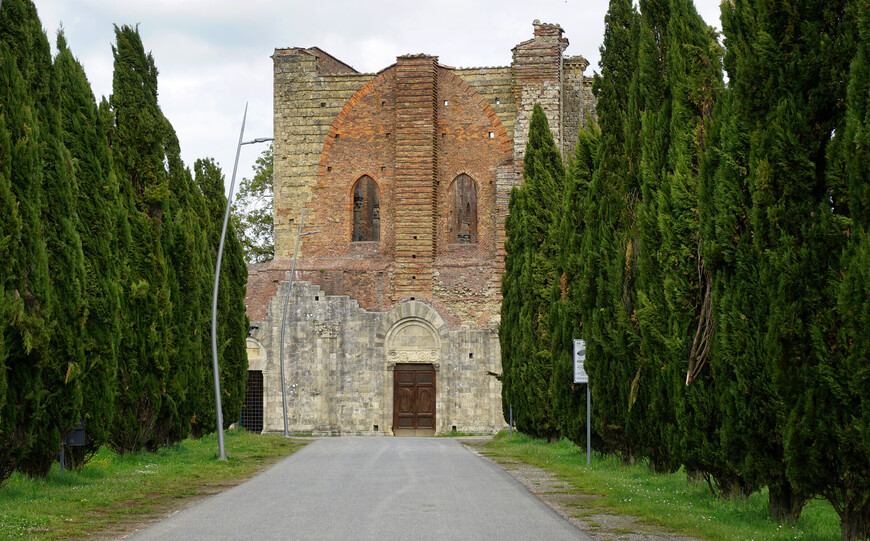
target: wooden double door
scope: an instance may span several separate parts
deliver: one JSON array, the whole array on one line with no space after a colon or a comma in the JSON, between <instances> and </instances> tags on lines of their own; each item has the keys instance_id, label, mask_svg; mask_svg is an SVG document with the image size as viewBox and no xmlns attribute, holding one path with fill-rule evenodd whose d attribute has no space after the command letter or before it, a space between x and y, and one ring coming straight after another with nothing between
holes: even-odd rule
<instances>
[{"instance_id":1,"label":"wooden double door","mask_svg":"<svg viewBox=\"0 0 870 541\"><path fill-rule=\"evenodd\" d=\"M394 408L393 431L396 436L433 436L435 432L436 393L435 384L435 371L432 364L397 364L394 371Z\"/></svg>"}]
</instances>

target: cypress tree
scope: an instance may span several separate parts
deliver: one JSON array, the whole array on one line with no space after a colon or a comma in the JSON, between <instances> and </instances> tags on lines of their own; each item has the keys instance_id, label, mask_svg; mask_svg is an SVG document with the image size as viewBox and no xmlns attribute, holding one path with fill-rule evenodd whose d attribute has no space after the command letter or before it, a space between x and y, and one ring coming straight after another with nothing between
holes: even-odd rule
<instances>
[{"instance_id":1,"label":"cypress tree","mask_svg":"<svg viewBox=\"0 0 870 541\"><path fill-rule=\"evenodd\" d=\"M511 191L508 207L508 215L505 220L506 239L505 244L505 270L501 282L502 303L500 310L499 336L502 370L501 376L503 413L506 422L510 422L511 411L517 417L528 409L524 395L521 391L518 371L521 365L519 361L520 355L519 311L521 304L519 280L522 266L521 257L522 244L519 232L524 193L514 186Z\"/></svg>"},{"instance_id":2,"label":"cypress tree","mask_svg":"<svg viewBox=\"0 0 870 541\"><path fill-rule=\"evenodd\" d=\"M698 176L704 149L704 137L711 120L714 103L722 90L719 48L711 32L689 1L670 0L668 4L643 1L639 75L640 87L645 103L640 112L642 129L640 174L642 195L638 207L638 318L642 336L638 385L650 388L646 418L640 417L642 428L636 431L638 443L653 469L674 470L682 463L691 470L713 476L721 487L730 493L737 482L718 454L717 425L719 418L712 378L698 376L705 360L705 344L712 331L709 308L709 275L699 255Z\"/></svg>"},{"instance_id":3,"label":"cypress tree","mask_svg":"<svg viewBox=\"0 0 870 541\"><path fill-rule=\"evenodd\" d=\"M671 8L669 0L645 0L640 3L641 19L639 32L637 77L632 89L633 105L629 110L630 117L637 118L640 128L638 176L640 195L634 210L635 221L630 232L632 246L637 268L637 278L629 294L636 294L635 310L632 315L637 321L640 346L633 357L635 374L632 384L633 407L629 412L627 423L628 436L637 448L638 455L647 457L652 470L673 471L677 465L676 438L675 399L673 386L669 384L676 368L667 350L670 331L665 296L663 259L664 255L662 226L659 222L667 211L667 189L668 155L671 133L669 128L672 103L672 91L667 57L671 44L669 21Z\"/></svg>"},{"instance_id":4,"label":"cypress tree","mask_svg":"<svg viewBox=\"0 0 870 541\"><path fill-rule=\"evenodd\" d=\"M870 318L869 254L868 229L870 225L870 168L868 163L870 79L868 39L870 35L870 8L865 1L830 7L846 10L823 14L827 19L812 18L810 27L831 35L828 39L820 39L816 50L807 51L810 58L826 58L835 65L842 62L851 40L856 47L850 69L844 111L836 101L820 116L835 125L833 140L818 143L820 147L827 143L826 193L810 200L816 204L813 227L797 229L803 235L798 257L793 258L805 276L808 268L827 281L821 306L807 307L802 317L810 317L808 339L812 342L795 361L800 369L795 379L801 393L791 392L797 403L786 422L785 441L788 477L799 490L823 495L840 515L842 539L870 539L870 448L868 434L870 378L870 351L868 333ZM833 78L842 74L837 68L822 73ZM853 17L857 16L857 35L851 36ZM820 80L839 90L834 80ZM814 103L807 99L807 108L814 112ZM782 333L783 323L777 321L776 331Z\"/></svg>"},{"instance_id":5,"label":"cypress tree","mask_svg":"<svg viewBox=\"0 0 870 541\"><path fill-rule=\"evenodd\" d=\"M700 173L706 150L705 138L712 125L715 104L724 91L721 63L722 50L713 31L698 15L692 3L684 0L672 0L668 30L669 46L666 57L667 78L670 95L670 130L666 170L662 189L664 208L659 220L662 239L660 261L662 265L665 306L668 322L668 338L665 345L667 363L661 374L667 378L665 386L675 398L678 442L673 446L685 468L712 476L725 495L746 494L751 490L730 465L721 451L719 432L721 417L716 383L709 368L704 370L709 350L709 341L713 333L711 276L701 253L699 209L699 191Z\"/></svg>"},{"instance_id":6,"label":"cypress tree","mask_svg":"<svg viewBox=\"0 0 870 541\"><path fill-rule=\"evenodd\" d=\"M26 309L19 290L22 267L20 258L24 255L24 232L22 228L22 217L13 180L13 151L28 150L19 139L21 117L15 119L14 114L21 109L25 98L23 80L7 43L0 41L0 133L0 281L2 285L0 301L0 484L8 478L14 470L19 456L26 448L27 441L17 425L23 419L14 415L18 410L15 401L20 399L14 388L10 391L9 382L18 383L15 371L25 367L19 358L24 329L15 324ZM18 434L18 440L13 440L14 434ZM20 161L14 165L21 167ZM25 201L25 205L33 203Z\"/></svg>"},{"instance_id":7,"label":"cypress tree","mask_svg":"<svg viewBox=\"0 0 870 541\"><path fill-rule=\"evenodd\" d=\"M62 436L75 427L80 419L82 402L81 378L85 361L83 345L84 341L84 322L88 318L82 291L85 279L84 259L79 232L79 218L75 208L78 190L73 168L73 160L64 143L59 105L62 98L61 78L55 66L51 66L49 91L37 106L42 119L44 148L43 161L43 185L45 200L42 217L50 275L50 282L55 300L54 311L50 313L55 328L50 343L52 358L43 371L43 381L47 391L44 397L44 415L33 447L22 465L22 469L31 476L45 477L59 452Z\"/></svg>"},{"instance_id":8,"label":"cypress tree","mask_svg":"<svg viewBox=\"0 0 870 541\"><path fill-rule=\"evenodd\" d=\"M506 234L513 238L509 246L515 252L511 258L506 258L506 274L511 274L510 284L519 291L508 292L503 285L503 296L512 296L510 310L515 310L519 317L503 319L502 326L508 321L517 326L506 331L514 347L502 347L502 356L509 356L508 366L512 369L509 397L522 396L516 418L518 429L531 435L553 439L559 434L551 408L550 383L552 379L552 365L549 330L549 309L550 290L556 279L554 264L555 246L550 234L557 215L555 211L561 201L565 174L563 162L557 149L544 112L539 104L535 104L530 124L529 137L525 152L521 204L510 207L511 219L506 225Z\"/></svg>"},{"instance_id":9,"label":"cypress tree","mask_svg":"<svg viewBox=\"0 0 870 541\"><path fill-rule=\"evenodd\" d=\"M0 170L8 187L4 203L15 207L14 211L0 219L4 225L2 242L3 260L3 351L0 357L5 357L4 382L5 394L0 404L0 482L7 479L31 450L45 425L47 389L43 381L43 372L52 360L51 348L53 303L48 268L48 257L43 226L44 195L43 190L43 107L49 95L51 68L50 52L33 3L23 0L8 0L0 5L0 116L3 124L0 152Z\"/></svg>"},{"instance_id":10,"label":"cypress tree","mask_svg":"<svg viewBox=\"0 0 870 541\"><path fill-rule=\"evenodd\" d=\"M870 451L870 362L870 337L864 331L870 327L870 233L870 128L870 7L865 3L858 6L859 41L856 57L851 67L851 78L848 93L848 107L843 140L849 143L841 150L847 168L849 207L852 224L851 233L843 259L843 274L837 308L844 323L841 340L849 344L844 353L847 371L855 375L851 394L860 396L861 404L860 432L864 437L863 446Z\"/></svg>"},{"instance_id":11,"label":"cypress tree","mask_svg":"<svg viewBox=\"0 0 870 541\"><path fill-rule=\"evenodd\" d=\"M12 191L11 178L11 139L4 114L0 113L0 415L5 413L7 389L7 361L10 355L7 334L11 335L13 327L12 322L13 314L21 310L20 299L15 296L15 281L14 256L21 243L21 222L15 197ZM7 59L7 51L0 44L0 88L7 90L8 74L4 72ZM0 454L0 485L7 478L8 472L4 462L5 456ZM4 426L0 421L0 436L5 435ZM0 446L0 453L6 452L5 447Z\"/></svg>"},{"instance_id":12,"label":"cypress tree","mask_svg":"<svg viewBox=\"0 0 870 541\"><path fill-rule=\"evenodd\" d=\"M99 110L83 68L68 48L63 33L59 33L57 41L58 54L54 62L60 88L59 106L63 123L63 140L71 155L78 188L76 207L79 216L78 227L84 258L85 277L82 292L87 309L87 316L84 320L81 417L86 427L86 445L68 449L75 467L81 467L106 441L115 416L115 395L117 391L117 353L120 341L120 285L118 231L117 225L122 211L118 197L118 188L106 135L101 128Z\"/></svg>"},{"instance_id":13,"label":"cypress tree","mask_svg":"<svg viewBox=\"0 0 870 541\"><path fill-rule=\"evenodd\" d=\"M578 307L587 347L587 361L594 409L593 422L606 450L619 452L626 461L634 458L635 448L626 431L626 421L633 405L632 386L636 373L632 366L637 344L637 331L632 286L635 274L634 248L629 238L633 222L633 204L637 197L637 124L628 113L630 106L629 91L634 85L637 64L638 14L628 0L611 0L605 20L604 42L601 48L600 74L595 75L593 91L597 98L597 114L601 135L594 164L595 168L586 199L585 229L581 245L580 260L588 277L583 283Z\"/></svg>"},{"instance_id":14,"label":"cypress tree","mask_svg":"<svg viewBox=\"0 0 870 541\"><path fill-rule=\"evenodd\" d=\"M556 274L558 278L552 288L550 323L552 340L553 378L552 382L553 410L560 434L580 445L585 444L586 436L585 423L586 395L584 385L574 386L573 357L573 339L583 336L582 322L578 308L580 304L580 295L587 290L589 277L580 259L580 247L587 226L585 222L586 210L584 205L595 166L594 161L600 139L600 129L590 121L580 130L576 150L568 168L561 216L554 225L553 238L557 245Z\"/></svg>"},{"instance_id":15,"label":"cypress tree","mask_svg":"<svg viewBox=\"0 0 870 541\"><path fill-rule=\"evenodd\" d=\"M772 518L795 520L808 496L820 492L818 484L796 481L811 471L814 481L838 479L823 473L831 456L804 461L793 442L814 446L821 454L836 453L824 435L821 407L833 413L828 386L819 385L819 368L830 360L833 329L829 320L833 304L831 290L839 252L845 238L833 212L839 203L826 186L826 154L832 134L843 120L843 90L852 44L846 1L821 4L786 2L775 4L749 1L723 5L722 16L730 94L721 112L719 140L705 197L711 222L705 234L711 239L706 251L714 268L715 357L713 361L724 409L722 442L731 451L742 474L751 482L768 485Z\"/></svg>"},{"instance_id":16,"label":"cypress tree","mask_svg":"<svg viewBox=\"0 0 870 541\"><path fill-rule=\"evenodd\" d=\"M239 418L244 397L248 369L246 342L249 324L244 303L247 279L247 268L243 246L239 239L234 223L230 219L227 228L219 285L217 338L222 411L227 422L233 422ZM227 200L225 195L223 174L215 162L208 159L195 161L196 181L204 197L205 215L209 219L207 244L211 255L209 261L210 267L204 275L208 277L208 323L206 329L208 363L204 372L206 390L213 387L210 335L212 290L214 277L214 269ZM214 401L212 392L208 404L214 418ZM210 431L215 424L205 427Z\"/></svg>"},{"instance_id":17,"label":"cypress tree","mask_svg":"<svg viewBox=\"0 0 870 541\"><path fill-rule=\"evenodd\" d=\"M146 55L137 29L125 26L115 28L117 44L113 46L114 62L113 91L110 102L115 121L109 138L122 201L126 208L130 232L130 243L122 246L123 283L122 334L118 371L117 419L110 438L111 445L121 453L156 446L155 430L165 417L166 375L170 373L169 358L172 343L169 292L167 281L167 264L161 240L163 225L163 207L169 195L167 172L164 167L163 136L163 118L157 106L157 72L152 56Z\"/></svg>"},{"instance_id":18,"label":"cypress tree","mask_svg":"<svg viewBox=\"0 0 870 541\"><path fill-rule=\"evenodd\" d=\"M179 441L190 434L192 421L196 421L196 402L200 399L198 385L201 380L199 372L203 357L200 325L202 324L201 283L205 270L202 260L206 255L200 216L194 214L198 192L180 157L180 147L175 132L168 120L161 114L162 155L165 156L168 194L162 208L161 244L166 255L166 280L171 309L168 319L169 351L169 371L165 376L166 383L161 410L151 446L160 446Z\"/></svg>"}]
</instances>

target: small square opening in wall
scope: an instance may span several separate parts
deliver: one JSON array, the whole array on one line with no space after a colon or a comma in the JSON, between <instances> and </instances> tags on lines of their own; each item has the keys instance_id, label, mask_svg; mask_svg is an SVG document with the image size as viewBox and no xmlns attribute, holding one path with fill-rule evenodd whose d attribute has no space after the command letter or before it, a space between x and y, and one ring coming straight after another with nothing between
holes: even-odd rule
<instances>
[{"instance_id":1,"label":"small square opening in wall","mask_svg":"<svg viewBox=\"0 0 870 541\"><path fill-rule=\"evenodd\" d=\"M320 107L326 107L326 102L321 102L320 105Z\"/></svg>"},{"instance_id":2,"label":"small square opening in wall","mask_svg":"<svg viewBox=\"0 0 870 541\"><path fill-rule=\"evenodd\" d=\"M314 300L317 301L319 301L319 296L315 296Z\"/></svg>"},{"instance_id":3,"label":"small square opening in wall","mask_svg":"<svg viewBox=\"0 0 870 541\"><path fill-rule=\"evenodd\" d=\"M444 106L448 106L449 105L449 101L448 100L444 100L443 103Z\"/></svg>"},{"instance_id":4,"label":"small square opening in wall","mask_svg":"<svg viewBox=\"0 0 870 541\"><path fill-rule=\"evenodd\" d=\"M381 166L380 170L382 171L380 172L385 172L386 167L385 166Z\"/></svg>"},{"instance_id":5,"label":"small square opening in wall","mask_svg":"<svg viewBox=\"0 0 870 541\"><path fill-rule=\"evenodd\" d=\"M412 280L416 280L416 276L412 276Z\"/></svg>"},{"instance_id":6,"label":"small square opening in wall","mask_svg":"<svg viewBox=\"0 0 870 541\"><path fill-rule=\"evenodd\" d=\"M474 356L473 352L470 352L469 355L469 359L473 359L473 354Z\"/></svg>"},{"instance_id":7,"label":"small square opening in wall","mask_svg":"<svg viewBox=\"0 0 870 541\"><path fill-rule=\"evenodd\" d=\"M373 431L375 431L375 432L379 431L379 425L375 424L374 426L373 424Z\"/></svg>"},{"instance_id":8,"label":"small square opening in wall","mask_svg":"<svg viewBox=\"0 0 870 541\"><path fill-rule=\"evenodd\" d=\"M452 433L456 433L457 432L457 428L456 425L453 425L452 428Z\"/></svg>"},{"instance_id":9,"label":"small square opening in wall","mask_svg":"<svg viewBox=\"0 0 870 541\"><path fill-rule=\"evenodd\" d=\"M340 138L340 134L338 133L336 133L334 137L335 139L339 139Z\"/></svg>"},{"instance_id":10,"label":"small square opening in wall","mask_svg":"<svg viewBox=\"0 0 870 541\"><path fill-rule=\"evenodd\" d=\"M413 301L415 300L415 297L410 297L410 300Z\"/></svg>"},{"instance_id":11,"label":"small square opening in wall","mask_svg":"<svg viewBox=\"0 0 870 541\"><path fill-rule=\"evenodd\" d=\"M500 98L496 97L495 100L495 104L498 105L500 104Z\"/></svg>"},{"instance_id":12,"label":"small square opening in wall","mask_svg":"<svg viewBox=\"0 0 870 541\"><path fill-rule=\"evenodd\" d=\"M416 255L414 254L412 254L412 259L416 259Z\"/></svg>"},{"instance_id":13,"label":"small square opening in wall","mask_svg":"<svg viewBox=\"0 0 870 541\"><path fill-rule=\"evenodd\" d=\"M389 138L387 139L391 138L391 133L389 132L386 133L386 138Z\"/></svg>"},{"instance_id":14,"label":"small square opening in wall","mask_svg":"<svg viewBox=\"0 0 870 541\"><path fill-rule=\"evenodd\" d=\"M494 138L494 133L495 132L491 131L489 133L488 131L488 136L490 139Z\"/></svg>"},{"instance_id":15,"label":"small square opening in wall","mask_svg":"<svg viewBox=\"0 0 870 541\"><path fill-rule=\"evenodd\" d=\"M416 235L412 237L414 238L412 239L417 240L417 236Z\"/></svg>"},{"instance_id":16,"label":"small square opening in wall","mask_svg":"<svg viewBox=\"0 0 870 541\"><path fill-rule=\"evenodd\" d=\"M331 172L332 170L332 166L327 166L327 172Z\"/></svg>"},{"instance_id":17,"label":"small square opening in wall","mask_svg":"<svg viewBox=\"0 0 870 541\"><path fill-rule=\"evenodd\" d=\"M386 101L384 100L381 101L381 106L386 106Z\"/></svg>"}]
</instances>

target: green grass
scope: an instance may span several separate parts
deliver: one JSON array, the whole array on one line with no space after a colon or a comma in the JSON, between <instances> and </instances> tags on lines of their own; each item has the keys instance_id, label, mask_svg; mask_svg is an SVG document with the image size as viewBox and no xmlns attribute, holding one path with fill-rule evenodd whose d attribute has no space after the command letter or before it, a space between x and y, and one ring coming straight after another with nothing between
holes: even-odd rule
<instances>
[{"instance_id":1,"label":"green grass","mask_svg":"<svg viewBox=\"0 0 870 541\"><path fill-rule=\"evenodd\" d=\"M119 455L104 447L80 472L60 472L56 463L46 480L37 480L15 473L0 490L0 539L64 539L89 537L98 534L119 536L137 523L158 517L181 504L180 500L213 494L236 484L302 447L304 443L286 439L279 435L255 435L243 430L225 431L226 462L218 460L216 433L197 440L187 440L154 453L147 452Z\"/></svg>"},{"instance_id":2,"label":"green grass","mask_svg":"<svg viewBox=\"0 0 870 541\"><path fill-rule=\"evenodd\" d=\"M496 460L514 459L551 471L571 486L564 491L603 496L593 502L580 504L580 508L640 517L642 522L681 534L715 540L804 540L811 541L840 539L839 519L829 503L815 499L805 507L799 521L793 526L777 524L768 518L766 489L745 499L722 499L713 496L705 482L689 482L683 471L672 474L652 474L645 463L629 466L624 464L616 457L593 453L591 466L587 466L585 450L566 440L551 444L515 432L512 441L504 431L485 446L485 454Z\"/></svg>"}]
</instances>

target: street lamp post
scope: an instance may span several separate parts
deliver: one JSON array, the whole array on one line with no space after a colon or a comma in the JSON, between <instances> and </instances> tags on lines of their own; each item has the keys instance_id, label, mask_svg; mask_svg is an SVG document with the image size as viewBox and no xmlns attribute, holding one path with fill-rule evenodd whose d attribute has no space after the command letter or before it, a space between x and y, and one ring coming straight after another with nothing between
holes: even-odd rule
<instances>
[{"instance_id":1,"label":"street lamp post","mask_svg":"<svg viewBox=\"0 0 870 541\"><path fill-rule=\"evenodd\" d=\"M211 337L214 385L215 390L216 412L219 455L220 460L227 461L226 456L224 442L222 410L220 391L219 372L217 349L217 307L220 272L227 228L233 193L240 151L242 145L272 141L272 138L258 138L244 143L243 140L247 109L246 103L240 134L226 207L223 222L218 250L213 291Z\"/></svg>"},{"instance_id":2,"label":"street lamp post","mask_svg":"<svg viewBox=\"0 0 870 541\"><path fill-rule=\"evenodd\" d=\"M292 291L293 277L295 273L295 267L300 243L303 236L318 233L321 231L311 231L302 233L302 229L304 218L304 207L301 212L299 225L290 276L283 310L281 330L280 352L279 356L280 362L281 382L284 430L284 437L289 438L288 422L287 417L287 404L285 378L284 356L285 331L289 299Z\"/></svg>"}]
</instances>

